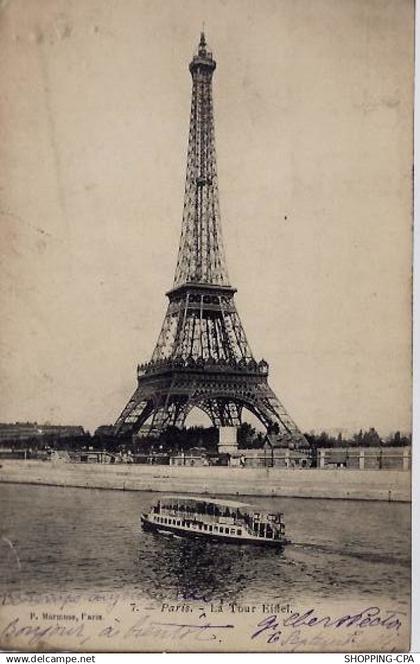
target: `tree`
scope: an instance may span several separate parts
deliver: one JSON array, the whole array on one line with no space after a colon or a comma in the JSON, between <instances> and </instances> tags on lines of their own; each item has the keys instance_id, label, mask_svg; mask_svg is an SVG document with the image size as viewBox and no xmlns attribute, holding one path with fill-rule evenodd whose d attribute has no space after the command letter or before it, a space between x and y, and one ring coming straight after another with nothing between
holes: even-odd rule
<instances>
[{"instance_id":1,"label":"tree","mask_svg":"<svg viewBox=\"0 0 420 664\"><path fill-rule=\"evenodd\" d=\"M237 437L239 449L253 448L257 440L257 433L254 427L247 422L243 422L239 427Z\"/></svg>"},{"instance_id":2,"label":"tree","mask_svg":"<svg viewBox=\"0 0 420 664\"><path fill-rule=\"evenodd\" d=\"M363 434L362 445L366 447L379 447L382 445L382 441L379 435L374 427L371 427L368 431Z\"/></svg>"}]
</instances>

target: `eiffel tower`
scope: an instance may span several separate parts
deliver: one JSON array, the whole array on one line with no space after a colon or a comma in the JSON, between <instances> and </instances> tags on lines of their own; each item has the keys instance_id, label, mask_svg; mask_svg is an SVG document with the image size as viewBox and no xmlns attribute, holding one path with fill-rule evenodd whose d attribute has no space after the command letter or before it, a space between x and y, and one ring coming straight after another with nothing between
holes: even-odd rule
<instances>
[{"instance_id":1,"label":"eiffel tower","mask_svg":"<svg viewBox=\"0 0 420 664\"><path fill-rule=\"evenodd\" d=\"M265 360L255 361L235 306L234 297L236 290L230 284L225 260L220 221L212 93L212 76L217 64L207 46L205 36L202 32L198 48L189 66L192 78L192 96L182 228L173 287L166 294L169 300L165 317L151 360L137 368L137 388L116 422L114 429L117 436L137 433L140 427L150 435L158 435L169 426L183 427L190 410L197 408L205 412L214 426L240 426L243 408L252 412L268 430L275 430L281 445L307 446L307 442L268 384L268 364Z\"/></svg>"}]
</instances>

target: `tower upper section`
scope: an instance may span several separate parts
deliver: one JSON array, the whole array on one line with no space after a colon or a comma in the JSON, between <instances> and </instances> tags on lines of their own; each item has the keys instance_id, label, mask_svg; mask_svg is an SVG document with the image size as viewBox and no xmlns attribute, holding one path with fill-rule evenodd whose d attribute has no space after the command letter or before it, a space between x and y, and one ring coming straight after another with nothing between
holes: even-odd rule
<instances>
[{"instance_id":1,"label":"tower upper section","mask_svg":"<svg viewBox=\"0 0 420 664\"><path fill-rule=\"evenodd\" d=\"M216 66L212 53L208 50L204 33L202 32L198 48L189 66L192 78L192 94L183 217L180 243L174 281L174 288L187 284L202 284L220 286L229 286L221 229L216 162L214 121L212 91L212 76Z\"/></svg>"},{"instance_id":2,"label":"tower upper section","mask_svg":"<svg viewBox=\"0 0 420 664\"><path fill-rule=\"evenodd\" d=\"M212 56L212 51L207 50L207 46L204 32L202 31L197 51L192 60L189 66L190 71L194 80L194 75L208 76L211 80L212 74L216 67L216 63Z\"/></svg>"}]
</instances>

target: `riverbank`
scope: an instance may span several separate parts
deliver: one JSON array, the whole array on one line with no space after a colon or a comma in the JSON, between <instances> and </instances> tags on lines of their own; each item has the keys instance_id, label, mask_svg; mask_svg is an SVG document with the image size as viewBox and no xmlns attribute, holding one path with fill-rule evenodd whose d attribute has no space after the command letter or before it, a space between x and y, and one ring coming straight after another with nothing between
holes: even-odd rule
<instances>
[{"instance_id":1,"label":"riverbank","mask_svg":"<svg viewBox=\"0 0 420 664\"><path fill-rule=\"evenodd\" d=\"M217 495L236 494L244 496L268 496L342 499L411 502L411 473L402 471L297 469L261 468L197 467L139 465L75 464L71 463L15 460L4 460L0 469L0 482L133 491L153 491L169 493L206 494Z\"/></svg>"}]
</instances>

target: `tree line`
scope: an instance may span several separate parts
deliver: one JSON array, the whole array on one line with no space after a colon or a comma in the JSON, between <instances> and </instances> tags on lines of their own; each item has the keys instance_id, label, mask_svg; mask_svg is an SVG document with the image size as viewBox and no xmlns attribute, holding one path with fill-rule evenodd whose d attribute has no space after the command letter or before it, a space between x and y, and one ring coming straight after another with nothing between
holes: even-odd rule
<instances>
[{"instance_id":1,"label":"tree line","mask_svg":"<svg viewBox=\"0 0 420 664\"><path fill-rule=\"evenodd\" d=\"M366 430L361 429L356 433L350 436L344 436L341 432L335 436L324 431L319 434L313 432L304 434L312 448L317 448L364 447L401 447L410 446L412 442L412 438L411 434L403 434L399 431L394 432L386 436L381 437L373 426Z\"/></svg>"},{"instance_id":2,"label":"tree line","mask_svg":"<svg viewBox=\"0 0 420 664\"><path fill-rule=\"evenodd\" d=\"M85 449L104 450L109 452L130 451L134 453L174 453L187 452L195 448L204 448L210 453L217 453L218 429L214 427L193 426L186 429L180 429L176 427L169 427L158 436L146 436L134 439L131 434L121 437L116 437L111 426L104 426L97 429L93 436L87 432L82 435L62 438L49 434L32 438L10 441L4 440L0 442L0 448L11 448L15 450L29 450L38 451L54 449L67 450L78 450ZM340 433L333 435L324 431L320 433L309 432L304 434L312 450L323 448L356 447L399 447L410 446L412 442L412 434L403 434L399 430L384 437L380 436L373 426L349 436ZM260 449L264 444L266 434L257 430L245 421L237 430L238 449Z\"/></svg>"}]
</instances>

